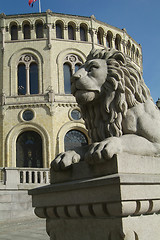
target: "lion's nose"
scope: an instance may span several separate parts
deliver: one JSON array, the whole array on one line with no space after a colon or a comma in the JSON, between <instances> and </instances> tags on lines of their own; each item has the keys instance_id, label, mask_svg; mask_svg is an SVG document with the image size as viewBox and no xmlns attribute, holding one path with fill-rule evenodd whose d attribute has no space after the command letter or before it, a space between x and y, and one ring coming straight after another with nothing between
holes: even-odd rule
<instances>
[{"instance_id":1,"label":"lion's nose","mask_svg":"<svg viewBox=\"0 0 160 240\"><path fill-rule=\"evenodd\" d=\"M73 74L73 76L71 78L71 82L73 82L81 78L82 77L81 74L75 74L77 73Z\"/></svg>"},{"instance_id":2,"label":"lion's nose","mask_svg":"<svg viewBox=\"0 0 160 240\"><path fill-rule=\"evenodd\" d=\"M76 74L76 72L73 76L75 80L79 79L83 76L80 74Z\"/></svg>"},{"instance_id":3,"label":"lion's nose","mask_svg":"<svg viewBox=\"0 0 160 240\"><path fill-rule=\"evenodd\" d=\"M85 75L85 71L83 67L81 68L76 72L74 73L71 79L72 82L77 80L81 78Z\"/></svg>"}]
</instances>

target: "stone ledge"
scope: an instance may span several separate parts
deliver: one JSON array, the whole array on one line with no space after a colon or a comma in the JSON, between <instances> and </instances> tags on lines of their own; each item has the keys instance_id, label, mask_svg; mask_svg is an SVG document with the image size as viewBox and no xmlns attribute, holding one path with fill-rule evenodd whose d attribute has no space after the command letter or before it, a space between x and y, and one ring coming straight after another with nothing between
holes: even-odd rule
<instances>
[{"instance_id":1,"label":"stone ledge","mask_svg":"<svg viewBox=\"0 0 160 240\"><path fill-rule=\"evenodd\" d=\"M77 164L74 164L69 168L63 171L57 172L56 172L51 169L51 183L57 183L75 180L82 179L86 179L113 174L119 173L136 174L158 174L160 173L159 168L160 170L160 157L141 156L128 154L126 153L122 153L117 155L116 155L111 159L106 160L104 163L99 163L92 165L90 165L85 162L81 162Z\"/></svg>"},{"instance_id":2,"label":"stone ledge","mask_svg":"<svg viewBox=\"0 0 160 240\"><path fill-rule=\"evenodd\" d=\"M47 207L42 208L40 207L35 208L35 213L38 217L43 218L58 219L63 218L61 219L84 218L104 218L119 217L138 216L142 214L145 215L149 215L154 213L159 215L160 211L160 199L156 199L150 200L152 199L148 200L126 201L115 202L101 203L92 204L92 203L84 205L71 205Z\"/></svg>"}]
</instances>

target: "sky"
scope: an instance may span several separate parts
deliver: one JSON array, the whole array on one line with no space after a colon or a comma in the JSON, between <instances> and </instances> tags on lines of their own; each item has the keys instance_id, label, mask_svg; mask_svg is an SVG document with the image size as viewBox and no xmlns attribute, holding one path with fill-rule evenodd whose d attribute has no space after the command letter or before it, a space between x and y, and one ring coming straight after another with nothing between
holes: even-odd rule
<instances>
[{"instance_id":1,"label":"sky","mask_svg":"<svg viewBox=\"0 0 160 240\"><path fill-rule=\"evenodd\" d=\"M160 58L159 60L160 52L160 1L158 0L114 0L82 0L78 1L74 0L63 0L59 1L51 0L41 0L41 8L42 12L46 12L49 8L52 12L70 14L84 16L88 16L95 15L96 19L121 29L124 28L128 31L127 32L137 43L141 44L143 53L143 77L145 82L149 88L151 92L152 97L155 103L160 97ZM28 0L7 0L5 1L1 1L0 8L0 13L4 13L7 15L29 13L34 13L39 11L38 5L38 0L35 2L33 8L29 7Z\"/></svg>"}]
</instances>

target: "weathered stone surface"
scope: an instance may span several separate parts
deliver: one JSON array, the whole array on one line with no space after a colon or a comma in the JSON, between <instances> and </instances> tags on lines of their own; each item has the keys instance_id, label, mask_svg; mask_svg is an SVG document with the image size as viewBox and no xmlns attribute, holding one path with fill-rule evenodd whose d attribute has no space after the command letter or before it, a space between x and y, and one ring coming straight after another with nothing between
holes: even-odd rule
<instances>
[{"instance_id":1,"label":"weathered stone surface","mask_svg":"<svg viewBox=\"0 0 160 240\"><path fill-rule=\"evenodd\" d=\"M150 239L157 240L157 236L160 236L158 228L154 229L154 225L158 226L160 219L159 215L160 209L160 175L157 171L156 166L160 162L160 158L140 157L127 154L116 155L112 163L106 162L94 166L97 171L94 175L94 171L88 170L90 168L86 162L83 162L73 165L71 169L63 171L63 176L61 180L57 177L54 178L61 183L55 183L45 187L31 190L30 192L33 198L32 202L37 216L47 219L47 231L51 239L66 240L78 240L82 239L87 240L91 239L95 240L104 239L110 240L111 239L115 240L124 239L123 236L126 236L125 239L145 240L148 235ZM85 168L87 174L82 175L82 178L76 179L78 169L81 174ZM139 174L137 167L137 162L141 162L142 170L139 166ZM106 175L108 163L110 167L108 174ZM130 162L132 168L124 163ZM149 166L152 167L152 174L149 170ZM69 182L69 174L72 180ZM149 223L149 227L145 226ZM99 175L102 171L102 176ZM63 183L62 179L65 179Z\"/></svg>"},{"instance_id":2,"label":"weathered stone surface","mask_svg":"<svg viewBox=\"0 0 160 240\"><path fill-rule=\"evenodd\" d=\"M0 193L0 213L1 211L0 217L0 221L5 221L9 219L16 219L20 217L33 217L32 200L30 196L28 196L28 192L25 190L18 191L16 190L1 190Z\"/></svg>"},{"instance_id":3,"label":"weathered stone surface","mask_svg":"<svg viewBox=\"0 0 160 240\"><path fill-rule=\"evenodd\" d=\"M141 73L129 59L121 52L114 49L93 49L88 56L85 63L73 76L71 80L72 84L72 92L81 109L83 118L92 142L88 148L86 147L78 148L73 151L64 152L58 155L52 163L51 166L56 170L64 169L70 165L78 162L83 159L90 164L94 164L98 162L102 162L113 157L115 155L123 152L135 155L148 156L156 156L160 155L160 131L156 131L160 128L160 112L153 102L148 88L145 84Z\"/></svg>"},{"instance_id":4,"label":"weathered stone surface","mask_svg":"<svg viewBox=\"0 0 160 240\"><path fill-rule=\"evenodd\" d=\"M145 239L155 240L159 239L160 214L160 131L156 130L160 128L160 113L153 103L148 89L144 82L140 72L135 67L121 52L111 49L109 50L93 50L88 57L86 63L73 75L72 82L72 91L81 108L85 122L92 140L92 144L59 154L51 164L51 185L46 187L32 190L28 193L33 196L33 205L35 207L35 214L39 217L47 219L47 231L51 240L99 240L103 239L110 240L147 240Z\"/></svg>"},{"instance_id":5,"label":"weathered stone surface","mask_svg":"<svg viewBox=\"0 0 160 240\"><path fill-rule=\"evenodd\" d=\"M104 163L90 165L85 163L85 161L79 162L79 164L74 164L73 163L72 168L68 168L63 171L58 172L51 169L51 184L54 183L62 182L81 179L92 178L101 176L105 176L111 174L122 173L126 173L126 171L129 175L130 173L139 174L159 174L160 164L160 157L143 156L133 155L125 153L121 153L121 154L116 155L111 159L109 159L103 162Z\"/></svg>"}]
</instances>

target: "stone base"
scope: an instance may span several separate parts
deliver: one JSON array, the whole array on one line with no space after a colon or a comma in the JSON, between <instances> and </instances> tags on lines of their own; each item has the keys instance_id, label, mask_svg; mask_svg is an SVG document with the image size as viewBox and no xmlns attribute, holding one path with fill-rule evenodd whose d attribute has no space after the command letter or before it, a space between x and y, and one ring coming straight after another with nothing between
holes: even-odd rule
<instances>
[{"instance_id":1,"label":"stone base","mask_svg":"<svg viewBox=\"0 0 160 240\"><path fill-rule=\"evenodd\" d=\"M11 220L19 218L29 217L33 217L34 215L33 209L32 206L32 201L31 196L28 196L28 191L26 190L0 190L0 222L8 220Z\"/></svg>"},{"instance_id":2,"label":"stone base","mask_svg":"<svg viewBox=\"0 0 160 240\"><path fill-rule=\"evenodd\" d=\"M112 163L107 162L96 166L90 166L84 162L80 163L62 173L52 173L52 182L58 182L45 187L28 191L32 196L32 202L37 216L47 219L47 230L51 240L100 240L104 239L109 240L144 240L148 239L153 240L158 240L160 237L160 233L159 229L160 225L160 176L158 167L160 164L160 158L151 158L126 155L121 154L115 157ZM69 182L69 176L73 179ZM65 178L65 182L61 181ZM82 173L83 177L79 174Z\"/></svg>"},{"instance_id":3,"label":"stone base","mask_svg":"<svg viewBox=\"0 0 160 240\"><path fill-rule=\"evenodd\" d=\"M47 231L50 236L50 239L55 240L85 240L103 240L101 239L110 240L123 240L121 239L130 240L145 240L147 239L156 240L160 239L160 233L159 229L160 225L160 215L149 215L145 216L140 216L121 218L94 218L72 219L59 219L55 220L47 218Z\"/></svg>"}]
</instances>

